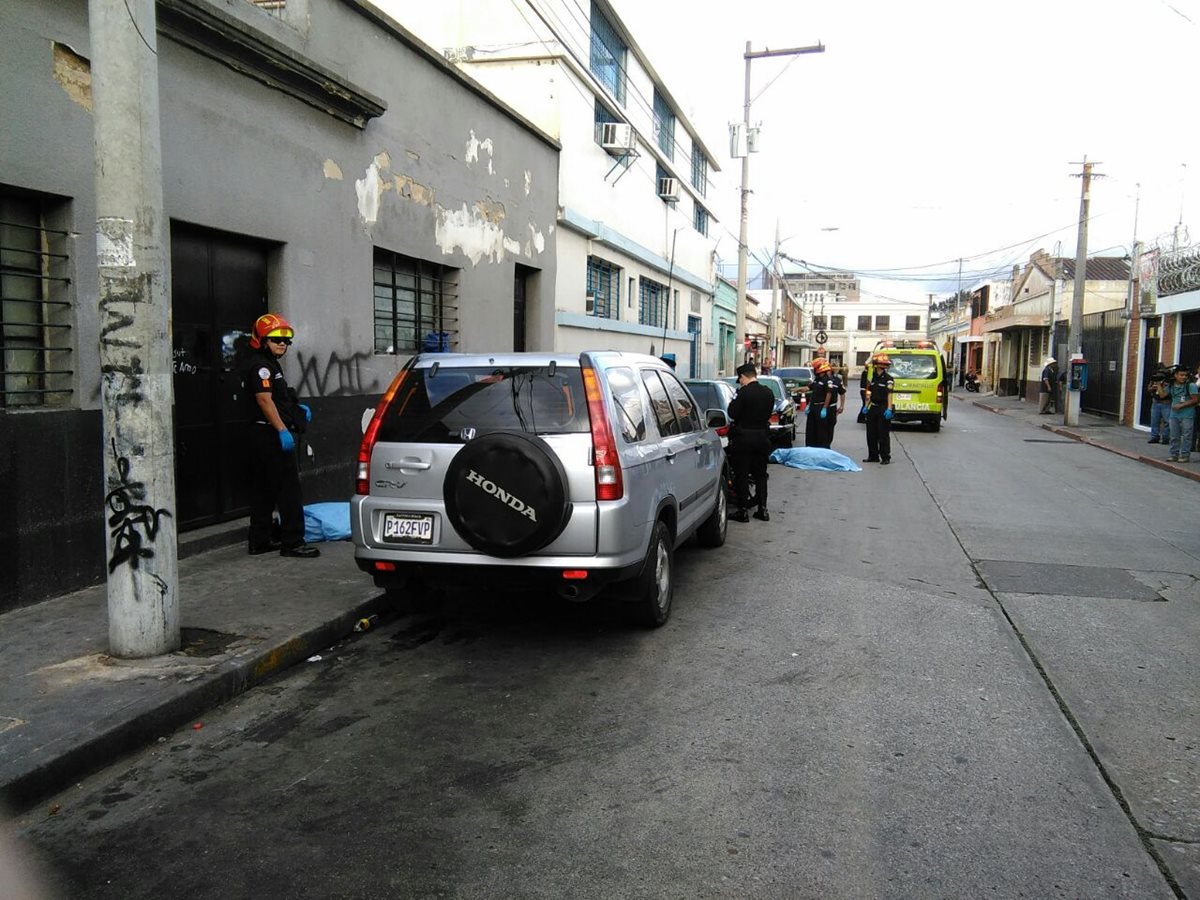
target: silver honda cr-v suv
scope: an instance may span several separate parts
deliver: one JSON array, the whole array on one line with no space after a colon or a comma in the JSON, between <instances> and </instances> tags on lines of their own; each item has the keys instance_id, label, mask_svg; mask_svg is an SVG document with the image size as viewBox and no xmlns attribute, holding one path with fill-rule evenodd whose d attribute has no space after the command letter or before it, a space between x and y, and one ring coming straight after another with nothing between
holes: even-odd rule
<instances>
[{"instance_id":1,"label":"silver honda cr-v suv","mask_svg":"<svg viewBox=\"0 0 1200 900\"><path fill-rule=\"evenodd\" d=\"M544 584L570 599L587 599L614 582L642 623L656 627L666 621L672 603L675 549L694 534L703 546L722 546L726 535L726 500L721 477L723 453L715 428L727 424L724 412L701 410L669 366L653 356L606 351L574 355L535 353L479 354L430 353L416 356L399 372L376 409L362 441L351 520L357 562L382 588L399 589L413 576Z\"/></svg>"}]
</instances>

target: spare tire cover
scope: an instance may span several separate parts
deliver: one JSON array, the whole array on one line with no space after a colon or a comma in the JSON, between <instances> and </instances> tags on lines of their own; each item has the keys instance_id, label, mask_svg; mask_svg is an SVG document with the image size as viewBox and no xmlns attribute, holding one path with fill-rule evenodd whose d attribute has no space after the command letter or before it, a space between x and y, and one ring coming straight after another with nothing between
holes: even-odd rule
<instances>
[{"instance_id":1,"label":"spare tire cover","mask_svg":"<svg viewBox=\"0 0 1200 900\"><path fill-rule=\"evenodd\" d=\"M570 516L571 505L567 500L566 473L558 457L545 441L534 435L518 432L496 432L468 441L451 462L443 486L446 514L457 533L474 548L494 556L510 558L534 552L550 543L563 531Z\"/></svg>"}]
</instances>

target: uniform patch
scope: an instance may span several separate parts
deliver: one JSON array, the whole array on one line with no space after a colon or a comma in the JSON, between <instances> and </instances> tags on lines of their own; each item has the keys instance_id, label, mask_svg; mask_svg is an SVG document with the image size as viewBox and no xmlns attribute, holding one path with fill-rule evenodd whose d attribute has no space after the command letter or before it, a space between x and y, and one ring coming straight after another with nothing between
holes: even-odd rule
<instances>
[{"instance_id":1,"label":"uniform patch","mask_svg":"<svg viewBox=\"0 0 1200 900\"><path fill-rule=\"evenodd\" d=\"M269 368L263 367L258 370L258 374L259 378L265 382L269 381L271 374Z\"/></svg>"}]
</instances>

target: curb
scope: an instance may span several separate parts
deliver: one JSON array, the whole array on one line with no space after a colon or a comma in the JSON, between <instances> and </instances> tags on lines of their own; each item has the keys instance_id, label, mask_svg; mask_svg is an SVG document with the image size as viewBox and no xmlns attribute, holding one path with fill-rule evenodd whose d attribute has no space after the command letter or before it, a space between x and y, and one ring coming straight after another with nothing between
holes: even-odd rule
<instances>
[{"instance_id":1,"label":"curb","mask_svg":"<svg viewBox=\"0 0 1200 900\"><path fill-rule=\"evenodd\" d=\"M153 742L203 713L243 693L278 673L351 634L358 619L381 613L389 606L383 593L355 605L333 619L300 634L285 638L228 668L198 681L188 690L88 738L60 755L0 785L0 802L11 815L24 812L44 798L64 789L74 782Z\"/></svg>"},{"instance_id":2,"label":"curb","mask_svg":"<svg viewBox=\"0 0 1200 900\"><path fill-rule=\"evenodd\" d=\"M1183 468L1166 460L1127 450L1096 441L1086 435L1077 433L1063 426L1046 423L1031 423L1042 429L1106 451L1169 473L1200 482L1200 470L1195 470ZM969 402L986 411L1000 415L1010 415L1007 409L991 406L980 400L968 400L964 398L964 402Z\"/></svg>"}]
</instances>

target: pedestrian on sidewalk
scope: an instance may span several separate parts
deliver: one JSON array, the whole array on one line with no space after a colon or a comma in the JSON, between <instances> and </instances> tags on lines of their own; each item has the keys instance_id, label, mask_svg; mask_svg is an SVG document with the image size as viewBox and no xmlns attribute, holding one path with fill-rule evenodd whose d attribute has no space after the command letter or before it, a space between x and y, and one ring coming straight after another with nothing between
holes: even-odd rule
<instances>
[{"instance_id":1,"label":"pedestrian on sidewalk","mask_svg":"<svg viewBox=\"0 0 1200 900\"><path fill-rule=\"evenodd\" d=\"M890 422L893 416L893 394L894 380L889 373L891 361L887 354L879 354L872 359L874 371L866 390L867 409L866 424L868 455L863 462L877 462L883 465L890 464Z\"/></svg>"},{"instance_id":2,"label":"pedestrian on sidewalk","mask_svg":"<svg viewBox=\"0 0 1200 900\"><path fill-rule=\"evenodd\" d=\"M1058 409L1057 396L1058 374L1057 363L1055 357L1047 357L1044 362L1039 390L1039 414L1046 414L1057 413Z\"/></svg>"},{"instance_id":3,"label":"pedestrian on sidewalk","mask_svg":"<svg viewBox=\"0 0 1200 900\"><path fill-rule=\"evenodd\" d=\"M1191 378L1191 374L1187 366L1177 365L1173 371L1173 379L1170 389L1171 409L1169 419L1169 461L1189 462L1195 421L1195 409L1200 396L1200 389Z\"/></svg>"},{"instance_id":4,"label":"pedestrian on sidewalk","mask_svg":"<svg viewBox=\"0 0 1200 900\"><path fill-rule=\"evenodd\" d=\"M1159 369L1153 373L1147 388L1147 393L1151 403L1150 432L1151 436L1147 443L1152 444L1169 444L1169 420L1171 407L1170 392L1170 385L1171 375L1168 369Z\"/></svg>"},{"instance_id":5,"label":"pedestrian on sidewalk","mask_svg":"<svg viewBox=\"0 0 1200 900\"><path fill-rule=\"evenodd\" d=\"M269 313L256 319L250 343L253 350L243 367L243 392L247 399L251 422L246 440L251 488L248 549L251 556L276 551L282 556L308 558L320 556L320 550L304 542L304 516L295 435L303 432L312 415L309 406L299 403L294 390L288 387L280 362L293 341L295 331L283 317ZM278 539L273 534L273 514L277 508L279 515Z\"/></svg>"},{"instance_id":6,"label":"pedestrian on sidewalk","mask_svg":"<svg viewBox=\"0 0 1200 900\"><path fill-rule=\"evenodd\" d=\"M753 363L745 363L735 370L739 389L736 396L729 404L728 413L733 422L729 433L730 443L728 454L734 475L735 508L729 515L730 520L737 522L749 522L748 508L752 502L758 506L754 518L769 522L767 507L767 463L771 451L769 430L770 418L774 411L774 395L769 388L757 381L757 372ZM753 499L749 496L749 481L752 476L755 484L755 495Z\"/></svg>"}]
</instances>

